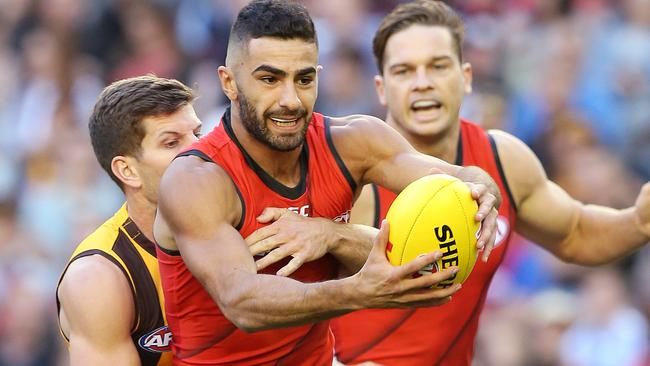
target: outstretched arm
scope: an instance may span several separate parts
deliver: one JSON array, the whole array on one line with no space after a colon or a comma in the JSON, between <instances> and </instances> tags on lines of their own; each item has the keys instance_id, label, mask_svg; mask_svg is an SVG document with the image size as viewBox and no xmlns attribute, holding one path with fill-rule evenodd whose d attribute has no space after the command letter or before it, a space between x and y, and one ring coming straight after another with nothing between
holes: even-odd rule
<instances>
[{"instance_id":1,"label":"outstretched arm","mask_svg":"<svg viewBox=\"0 0 650 366\"><path fill-rule=\"evenodd\" d=\"M563 189L548 179L542 166L535 154L522 142L513 136L501 131L492 131L508 183L517 205L517 231L542 246L562 260L583 265L596 265L606 263L632 253L650 240L650 184L646 184L641 191L634 207L622 210L618 210L601 206L583 204L569 196Z\"/></svg>"},{"instance_id":2,"label":"outstretched arm","mask_svg":"<svg viewBox=\"0 0 650 366\"><path fill-rule=\"evenodd\" d=\"M475 220L483 222L482 230L477 242L478 249L485 249L482 260L486 260L494 243L496 231L497 208L501 200L500 190L492 178L479 167L461 167L449 164L442 160L418 152L396 131L377 118L361 115L332 119L332 138L339 153L361 187L365 183L375 183L397 193L402 191L406 186L417 179L436 171L455 176L469 184L474 199L478 200L479 208Z\"/></svg>"},{"instance_id":3,"label":"outstretched arm","mask_svg":"<svg viewBox=\"0 0 650 366\"><path fill-rule=\"evenodd\" d=\"M128 281L117 266L99 255L94 255L75 260L68 268L59 287L58 294L61 305L60 315L61 326L69 341L70 365L103 365L107 366L120 365L140 365L140 359L130 334L134 321L134 301Z\"/></svg>"},{"instance_id":4,"label":"outstretched arm","mask_svg":"<svg viewBox=\"0 0 650 366\"><path fill-rule=\"evenodd\" d=\"M247 244L234 227L239 220L241 209L234 186L225 172L217 166L192 157L183 157L175 160L164 174L160 186L159 208L155 226L155 235L160 245L169 249L177 248L190 271L202 284L227 318L240 328L249 331L308 323L339 315L348 311L370 307L429 306L446 302L451 294L458 290L456 286L443 290L423 289L452 276L454 269L413 279L409 276L434 260L441 253L432 253L401 267L392 267L385 257L387 230L376 239L375 253L355 276L339 280L306 284L281 276L258 274Z\"/></svg>"}]
</instances>

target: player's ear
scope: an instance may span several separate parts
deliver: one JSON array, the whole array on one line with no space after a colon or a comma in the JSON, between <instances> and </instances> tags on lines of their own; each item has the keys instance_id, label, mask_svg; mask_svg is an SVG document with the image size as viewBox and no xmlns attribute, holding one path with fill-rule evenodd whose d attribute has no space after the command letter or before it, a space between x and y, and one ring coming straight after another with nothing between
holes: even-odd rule
<instances>
[{"instance_id":1,"label":"player's ear","mask_svg":"<svg viewBox=\"0 0 650 366\"><path fill-rule=\"evenodd\" d=\"M386 96L385 98L384 82L383 77L380 75L375 75L374 79L375 87L380 103L383 107L387 105Z\"/></svg>"},{"instance_id":2,"label":"player's ear","mask_svg":"<svg viewBox=\"0 0 650 366\"><path fill-rule=\"evenodd\" d=\"M237 100L238 91L234 75L233 70L226 66L219 66L217 70L221 85L223 91L229 99L229 100L233 101Z\"/></svg>"},{"instance_id":3,"label":"player's ear","mask_svg":"<svg viewBox=\"0 0 650 366\"><path fill-rule=\"evenodd\" d=\"M111 169L113 173L122 183L125 187L140 188L142 184L134 159L130 157L120 155L113 158L111 162Z\"/></svg>"},{"instance_id":4,"label":"player's ear","mask_svg":"<svg viewBox=\"0 0 650 366\"><path fill-rule=\"evenodd\" d=\"M466 94L470 94L472 91L472 80L473 76L472 67L470 63L466 62L461 65L463 74L464 82L464 90Z\"/></svg>"}]
</instances>

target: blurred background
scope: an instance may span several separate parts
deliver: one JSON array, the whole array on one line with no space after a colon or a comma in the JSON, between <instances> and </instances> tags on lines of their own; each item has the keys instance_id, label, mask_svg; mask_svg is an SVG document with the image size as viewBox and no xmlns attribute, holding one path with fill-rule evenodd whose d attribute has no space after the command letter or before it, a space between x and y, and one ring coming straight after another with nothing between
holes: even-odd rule
<instances>
[{"instance_id":1,"label":"blurred background","mask_svg":"<svg viewBox=\"0 0 650 366\"><path fill-rule=\"evenodd\" d=\"M113 213L122 202L122 195L96 163L87 133L87 119L97 96L105 85L117 79L150 73L179 79L195 88L200 96L195 106L208 131L217 121L225 106L215 69L224 62L227 36L233 18L246 1L204 0L131 1L127 0L0 0L0 365L66 365L66 353L56 327L55 288L60 272L76 244ZM462 115L489 128L502 128L525 140L541 158L551 178L580 200L620 208L632 205L640 186L650 178L650 0L460 0L448 2L465 16L467 37L464 51L475 72L474 93L465 100ZM496 275L482 319L475 365L650 365L648 323L650 316L650 250L646 249L611 266L589 269L560 263L531 243L516 237L500 270ZM375 69L370 42L382 16L399 2L388 0L305 0L318 28L323 68L317 110L330 115L364 113L384 117L386 112L378 104L372 81Z\"/></svg>"}]
</instances>

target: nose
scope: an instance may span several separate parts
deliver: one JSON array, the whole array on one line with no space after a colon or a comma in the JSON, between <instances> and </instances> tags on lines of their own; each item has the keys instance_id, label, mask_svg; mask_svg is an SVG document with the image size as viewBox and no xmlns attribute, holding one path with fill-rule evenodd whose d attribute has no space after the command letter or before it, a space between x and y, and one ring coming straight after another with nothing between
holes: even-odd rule
<instances>
[{"instance_id":1,"label":"nose","mask_svg":"<svg viewBox=\"0 0 650 366\"><path fill-rule=\"evenodd\" d=\"M295 86L293 82L287 82L283 88L281 92L280 100L278 102L279 106L288 110L294 111L300 108L302 103L297 93Z\"/></svg>"},{"instance_id":2,"label":"nose","mask_svg":"<svg viewBox=\"0 0 650 366\"><path fill-rule=\"evenodd\" d=\"M415 78L412 86L413 90L425 90L433 88L433 84L429 76L425 67L418 67L415 71Z\"/></svg>"}]
</instances>

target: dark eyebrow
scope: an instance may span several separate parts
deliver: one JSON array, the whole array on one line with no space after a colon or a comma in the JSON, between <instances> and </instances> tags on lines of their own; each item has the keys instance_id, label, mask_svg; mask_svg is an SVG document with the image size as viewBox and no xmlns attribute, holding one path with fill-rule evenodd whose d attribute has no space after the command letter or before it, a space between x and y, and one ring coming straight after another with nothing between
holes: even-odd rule
<instances>
[{"instance_id":1,"label":"dark eyebrow","mask_svg":"<svg viewBox=\"0 0 650 366\"><path fill-rule=\"evenodd\" d=\"M260 71L266 72L279 76L283 77L287 75L287 73L286 72L282 70L269 65L263 64L254 69L252 73L253 74Z\"/></svg>"},{"instance_id":2,"label":"dark eyebrow","mask_svg":"<svg viewBox=\"0 0 650 366\"><path fill-rule=\"evenodd\" d=\"M297 72L297 76L299 77L314 73L316 73L316 69L315 68L310 66L302 69Z\"/></svg>"}]
</instances>

